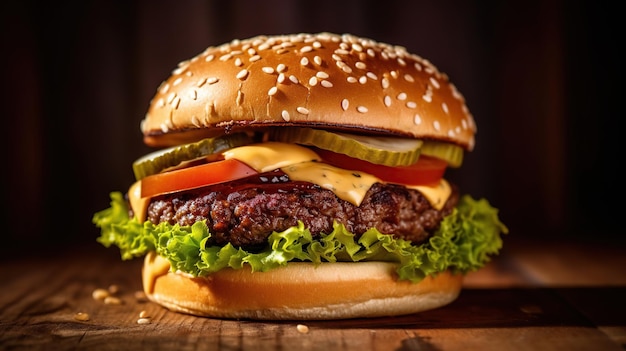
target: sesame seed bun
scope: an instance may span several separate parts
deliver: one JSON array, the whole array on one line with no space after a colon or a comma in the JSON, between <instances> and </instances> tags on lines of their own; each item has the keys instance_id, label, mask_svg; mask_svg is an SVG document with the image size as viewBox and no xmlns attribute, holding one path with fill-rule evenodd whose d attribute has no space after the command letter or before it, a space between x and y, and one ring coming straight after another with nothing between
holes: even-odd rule
<instances>
[{"instance_id":1,"label":"sesame seed bun","mask_svg":"<svg viewBox=\"0 0 626 351\"><path fill-rule=\"evenodd\" d=\"M376 134L388 134L452 142L472 151L474 144L475 124L462 96L444 73L439 72L430 62L399 47L355 36L321 33L278 36L261 36L209 48L194 58L180 63L169 78L161 85L152 101L141 127L146 144L153 146L170 146L234 130L274 126L309 126Z\"/></svg>"},{"instance_id":2,"label":"sesame seed bun","mask_svg":"<svg viewBox=\"0 0 626 351\"><path fill-rule=\"evenodd\" d=\"M358 264L344 262L324 263L317 266L307 263L291 263L284 267L261 273L253 273L247 268L238 270L226 269L204 278L195 278L185 274L170 272L168 261L153 253L146 256L143 269L144 290L149 299L173 311L208 317L265 320L322 320L390 316L415 313L443 306L455 300L461 290L462 276L444 272L434 276L430 276L418 283L396 280L393 262L362 262Z\"/></svg>"}]
</instances>

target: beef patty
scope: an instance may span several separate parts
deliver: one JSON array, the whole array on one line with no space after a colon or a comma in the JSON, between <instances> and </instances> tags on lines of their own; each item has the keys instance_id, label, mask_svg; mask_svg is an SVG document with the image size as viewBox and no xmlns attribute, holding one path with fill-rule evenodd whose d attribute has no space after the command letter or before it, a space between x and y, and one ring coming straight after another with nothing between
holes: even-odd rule
<instances>
[{"instance_id":1,"label":"beef patty","mask_svg":"<svg viewBox=\"0 0 626 351\"><path fill-rule=\"evenodd\" d=\"M377 183L370 188L359 207L339 198L333 192L307 182L290 181L287 175L280 171L274 171L227 183L214 185L180 193L165 195L154 198L148 206L147 219L154 223L167 222L171 224L189 225L205 219L212 236L209 243L216 245L232 244L237 247L252 249L264 246L269 235L274 231L282 231L302 221L314 237L333 231L333 221L339 222L358 237L373 226L381 232L391 234L418 244L428 239L438 227L441 220L450 213L458 201L458 190L453 185L453 192L442 210L434 209L420 192L400 185Z\"/></svg>"}]
</instances>

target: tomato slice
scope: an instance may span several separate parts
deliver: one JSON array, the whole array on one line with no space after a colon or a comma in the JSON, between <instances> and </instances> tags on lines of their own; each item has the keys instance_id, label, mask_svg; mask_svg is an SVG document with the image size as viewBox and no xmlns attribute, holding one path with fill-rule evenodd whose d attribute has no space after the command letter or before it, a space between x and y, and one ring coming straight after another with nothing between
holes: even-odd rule
<instances>
[{"instance_id":1,"label":"tomato slice","mask_svg":"<svg viewBox=\"0 0 626 351\"><path fill-rule=\"evenodd\" d=\"M443 160L426 156L420 156L417 162L409 166L397 166L395 167L375 164L343 154L317 148L314 150L322 158L323 162L345 169L360 171L373 175L386 182L408 185L435 185L440 181L444 174L447 166L447 162Z\"/></svg>"},{"instance_id":2,"label":"tomato slice","mask_svg":"<svg viewBox=\"0 0 626 351\"><path fill-rule=\"evenodd\" d=\"M191 189L213 184L221 183L238 179L258 173L256 171L244 163L235 159L228 159L176 170L157 174L146 177L142 180L141 193L141 197L149 197L169 193Z\"/></svg>"}]
</instances>

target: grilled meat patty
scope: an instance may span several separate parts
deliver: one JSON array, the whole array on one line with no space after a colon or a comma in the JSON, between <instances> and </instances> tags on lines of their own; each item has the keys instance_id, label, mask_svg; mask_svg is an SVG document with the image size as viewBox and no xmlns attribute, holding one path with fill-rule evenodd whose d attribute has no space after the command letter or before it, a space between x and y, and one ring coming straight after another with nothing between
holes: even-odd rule
<instances>
[{"instance_id":1,"label":"grilled meat patty","mask_svg":"<svg viewBox=\"0 0 626 351\"><path fill-rule=\"evenodd\" d=\"M332 232L334 220L340 222L358 237L370 228L375 227L380 231L417 243L427 240L438 227L441 220L451 212L458 202L458 190L453 185L453 191L442 210L435 210L420 192L400 185L376 183L368 191L360 206L338 198L333 192L307 182L290 181L287 175L280 171L274 171L231 182L209 186L181 193L160 196L153 199L148 207L147 219L154 223L167 222L171 224L189 225L205 219L212 236L209 244L220 245L230 243L237 247L252 249L264 246L269 235L274 231L282 231L302 221L314 237Z\"/></svg>"}]
</instances>

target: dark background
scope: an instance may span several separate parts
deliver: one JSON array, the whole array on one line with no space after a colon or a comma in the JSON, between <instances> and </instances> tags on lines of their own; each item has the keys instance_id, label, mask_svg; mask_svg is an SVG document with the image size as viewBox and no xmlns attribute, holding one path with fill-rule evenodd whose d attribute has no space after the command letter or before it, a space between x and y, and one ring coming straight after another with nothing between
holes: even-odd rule
<instances>
[{"instance_id":1,"label":"dark background","mask_svg":"<svg viewBox=\"0 0 626 351\"><path fill-rule=\"evenodd\" d=\"M1 79L0 110L2 134L2 225L0 253L12 255L94 242L99 233L90 221L93 213L109 206L109 191L126 190L133 180L131 162L150 150L142 144L139 124L157 87L181 61L193 57L207 47L257 35L325 31L354 34L402 46L426 58L446 72L465 97L478 125L476 151L466 156L464 167L448 172L448 178L459 184L464 192L491 200L514 235L532 240L592 237L606 242L622 237L623 193L621 178L624 85L621 26L624 20L616 5L609 7L601 1L478 1L336 1L157 1L75 1L71 2L3 1L1 7Z\"/></svg>"}]
</instances>

